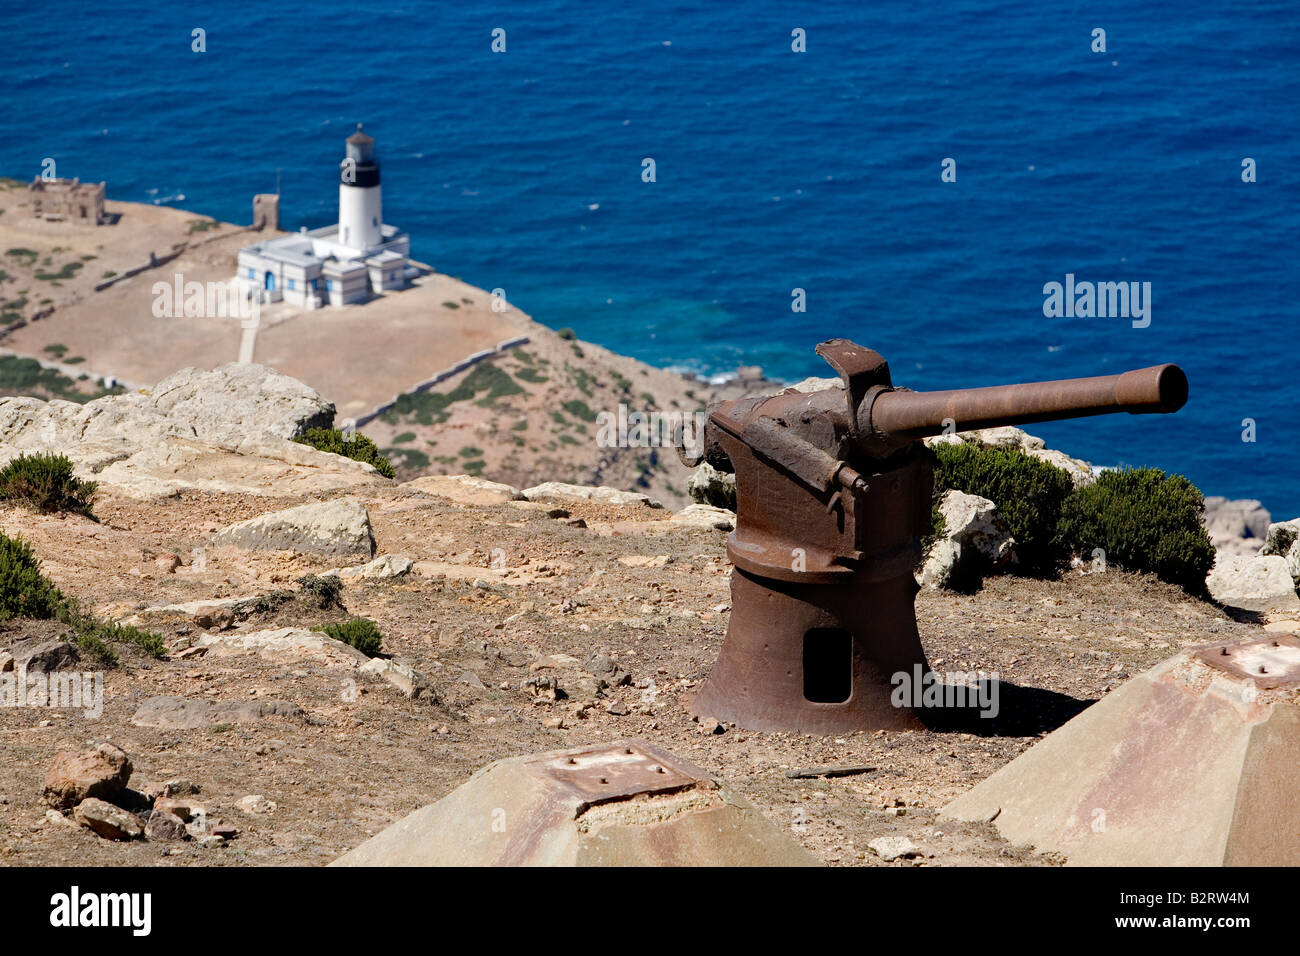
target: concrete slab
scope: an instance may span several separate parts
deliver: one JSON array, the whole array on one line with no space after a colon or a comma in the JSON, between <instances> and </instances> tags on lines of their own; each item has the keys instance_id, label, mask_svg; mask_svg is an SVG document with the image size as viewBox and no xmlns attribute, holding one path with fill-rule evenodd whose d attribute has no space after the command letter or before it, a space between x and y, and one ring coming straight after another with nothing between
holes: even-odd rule
<instances>
[{"instance_id":1,"label":"concrete slab","mask_svg":"<svg viewBox=\"0 0 1300 956\"><path fill-rule=\"evenodd\" d=\"M438 802L416 811L330 864L340 866L807 866L819 863L742 798L700 769L646 742L631 740L499 760L476 772L471 779Z\"/></svg>"},{"instance_id":2,"label":"concrete slab","mask_svg":"<svg viewBox=\"0 0 1300 956\"><path fill-rule=\"evenodd\" d=\"M1296 635L1271 634L1267 637L1188 650L1140 675L1051 734L1001 770L943 808L939 819L970 821L990 819L1010 842L1063 853L1070 865L1218 866L1223 865L1300 865L1300 645Z\"/></svg>"}]
</instances>

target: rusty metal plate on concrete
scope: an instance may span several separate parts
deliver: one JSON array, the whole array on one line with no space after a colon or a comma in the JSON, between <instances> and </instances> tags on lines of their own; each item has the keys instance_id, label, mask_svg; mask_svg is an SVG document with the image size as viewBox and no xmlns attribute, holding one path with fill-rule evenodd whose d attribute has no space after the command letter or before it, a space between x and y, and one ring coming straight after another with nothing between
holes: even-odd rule
<instances>
[{"instance_id":1,"label":"rusty metal plate on concrete","mask_svg":"<svg viewBox=\"0 0 1300 956\"><path fill-rule=\"evenodd\" d=\"M1200 661L1237 679L1250 679L1261 689L1267 690L1300 685L1300 639L1290 635L1280 635L1262 640L1215 645L1201 650L1196 656Z\"/></svg>"},{"instance_id":2,"label":"rusty metal plate on concrete","mask_svg":"<svg viewBox=\"0 0 1300 956\"><path fill-rule=\"evenodd\" d=\"M594 747L587 750L573 751L528 762L526 766L530 771L575 793L588 806L645 794L662 794L698 786L711 788L713 780L703 771L639 740Z\"/></svg>"},{"instance_id":3,"label":"rusty metal plate on concrete","mask_svg":"<svg viewBox=\"0 0 1300 956\"><path fill-rule=\"evenodd\" d=\"M418 809L334 861L334 866L539 866L771 866L816 865L817 861L741 796L700 769L643 740L631 739L499 760L483 768L437 802Z\"/></svg>"}]
</instances>

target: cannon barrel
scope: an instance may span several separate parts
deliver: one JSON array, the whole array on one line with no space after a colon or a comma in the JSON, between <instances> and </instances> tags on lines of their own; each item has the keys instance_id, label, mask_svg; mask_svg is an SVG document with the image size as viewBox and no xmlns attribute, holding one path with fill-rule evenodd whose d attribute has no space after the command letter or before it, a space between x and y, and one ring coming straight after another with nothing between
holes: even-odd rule
<instances>
[{"instance_id":1,"label":"cannon barrel","mask_svg":"<svg viewBox=\"0 0 1300 956\"><path fill-rule=\"evenodd\" d=\"M939 434L951 425L961 431L1090 416L1125 411L1131 413L1170 413L1184 406L1189 392L1186 376L1177 365L1165 364L1113 375L967 389L920 392L905 390L883 391L859 410L859 422L866 433L913 440Z\"/></svg>"}]
</instances>

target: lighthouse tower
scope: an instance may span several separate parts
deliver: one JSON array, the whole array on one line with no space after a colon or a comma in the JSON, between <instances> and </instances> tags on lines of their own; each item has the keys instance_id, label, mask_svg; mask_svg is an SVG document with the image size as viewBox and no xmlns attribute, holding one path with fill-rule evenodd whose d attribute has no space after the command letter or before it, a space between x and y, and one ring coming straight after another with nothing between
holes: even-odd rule
<instances>
[{"instance_id":1,"label":"lighthouse tower","mask_svg":"<svg viewBox=\"0 0 1300 956\"><path fill-rule=\"evenodd\" d=\"M338 240L345 246L360 251L374 249L382 243L382 205L379 167L374 155L374 139L362 131L362 125L358 123L356 132L346 140L346 156L340 165L339 210L339 227Z\"/></svg>"}]
</instances>

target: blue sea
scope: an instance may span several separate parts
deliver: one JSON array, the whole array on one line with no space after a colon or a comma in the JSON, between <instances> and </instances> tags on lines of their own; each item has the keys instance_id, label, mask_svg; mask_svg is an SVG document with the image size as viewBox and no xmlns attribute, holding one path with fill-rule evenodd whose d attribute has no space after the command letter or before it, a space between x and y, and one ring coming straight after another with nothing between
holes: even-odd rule
<instances>
[{"instance_id":1,"label":"blue sea","mask_svg":"<svg viewBox=\"0 0 1300 956\"><path fill-rule=\"evenodd\" d=\"M1187 370L1192 398L1176 416L1114 416L1033 427L1048 443L1099 465L1152 465L1186 474L1208 494L1260 498L1277 519L1300 515L1297 240L1300 235L1300 6L1291 0L1250 3L903 3L392 3L6 5L0 16L0 174L30 179L51 156L60 175L107 181L110 199L166 203L227 220L248 222L252 193L282 189L284 227L317 226L334 219L341 143L360 121L376 139L384 177L385 219L410 231L414 257L508 298L540 321L652 363L716 376L749 364L787 380L828 372L812 348L827 337L846 336L887 356L897 384L926 389L1102 374L1169 361ZM1046 318L1043 285L1076 280L1151 282L1149 327L1121 318ZM943 160L955 160L956 182L941 181ZM492 52L493 29L505 30L505 53ZM794 289L804 289L806 312L791 311ZM1242 182L1245 158L1254 159L1256 182ZM194 29L203 29L206 52L192 51ZM807 52L793 52L793 31L802 30ZM1105 52L1094 51L1094 29L1105 30ZM654 159L654 182L643 181L644 159Z\"/></svg>"}]
</instances>

